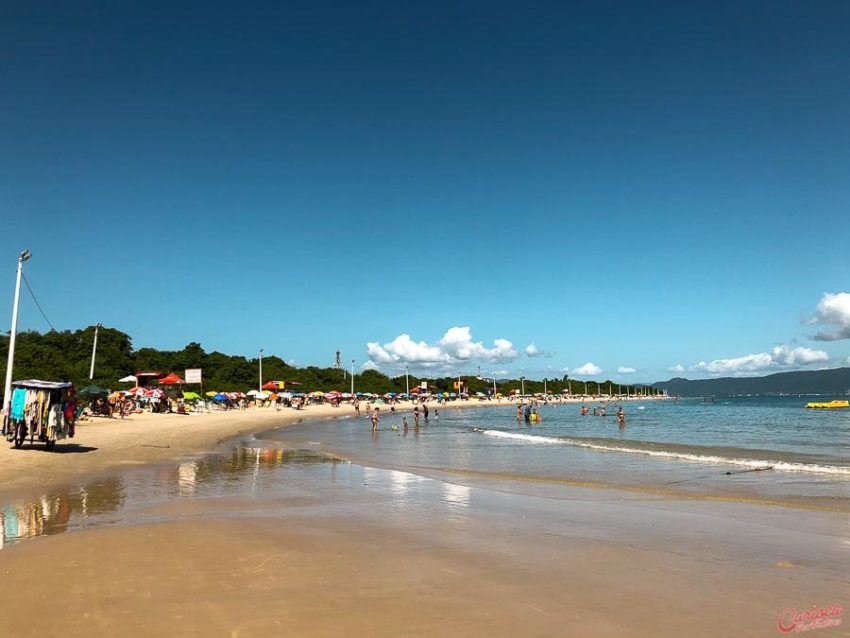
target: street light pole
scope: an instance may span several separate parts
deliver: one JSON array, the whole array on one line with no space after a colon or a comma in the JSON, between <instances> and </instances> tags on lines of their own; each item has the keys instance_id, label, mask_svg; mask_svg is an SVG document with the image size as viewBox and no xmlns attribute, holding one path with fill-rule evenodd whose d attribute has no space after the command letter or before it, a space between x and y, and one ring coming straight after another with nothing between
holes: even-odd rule
<instances>
[{"instance_id":1,"label":"street light pole","mask_svg":"<svg viewBox=\"0 0 850 638\"><path fill-rule=\"evenodd\" d=\"M409 397L410 392L409 383L409 366L406 366L406 393Z\"/></svg>"},{"instance_id":2,"label":"street light pole","mask_svg":"<svg viewBox=\"0 0 850 638\"><path fill-rule=\"evenodd\" d=\"M263 377L262 368L263 348L259 349L259 380L258 391L262 393Z\"/></svg>"},{"instance_id":3,"label":"street light pole","mask_svg":"<svg viewBox=\"0 0 850 638\"><path fill-rule=\"evenodd\" d=\"M354 395L354 372L355 360L351 360L351 392L352 398Z\"/></svg>"},{"instance_id":4,"label":"street light pole","mask_svg":"<svg viewBox=\"0 0 850 638\"><path fill-rule=\"evenodd\" d=\"M3 403L3 409L4 419L8 421L11 401L11 388L15 345L19 304L20 291L23 263L30 259L32 255L29 250L25 250L19 255L14 300L13 305L11 329L5 383Z\"/></svg>"},{"instance_id":5,"label":"street light pole","mask_svg":"<svg viewBox=\"0 0 850 638\"><path fill-rule=\"evenodd\" d=\"M520 377L521 381L521 395L525 396L524 385L525 377L523 376Z\"/></svg>"},{"instance_id":6,"label":"street light pole","mask_svg":"<svg viewBox=\"0 0 850 638\"><path fill-rule=\"evenodd\" d=\"M94 375L95 361L97 344L99 327L103 326L99 322L95 327L94 339L93 344L92 357L90 371L90 380L92 380Z\"/></svg>"}]
</instances>

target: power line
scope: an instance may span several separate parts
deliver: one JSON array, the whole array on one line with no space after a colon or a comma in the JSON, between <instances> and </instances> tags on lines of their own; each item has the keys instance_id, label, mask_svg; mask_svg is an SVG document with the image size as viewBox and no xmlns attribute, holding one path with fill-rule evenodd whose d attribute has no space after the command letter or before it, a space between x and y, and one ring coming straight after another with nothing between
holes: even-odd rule
<instances>
[{"instance_id":1,"label":"power line","mask_svg":"<svg viewBox=\"0 0 850 638\"><path fill-rule=\"evenodd\" d=\"M30 294L32 297L37 307L46 321L53 331L56 331L55 327L52 324L39 303L26 277L22 271L22 277Z\"/></svg>"}]
</instances>

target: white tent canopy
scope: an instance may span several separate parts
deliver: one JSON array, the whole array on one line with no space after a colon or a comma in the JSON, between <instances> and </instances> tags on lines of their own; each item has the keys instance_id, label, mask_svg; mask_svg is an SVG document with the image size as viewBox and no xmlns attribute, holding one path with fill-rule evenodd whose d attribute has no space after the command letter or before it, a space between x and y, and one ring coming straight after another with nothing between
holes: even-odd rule
<instances>
[{"instance_id":1,"label":"white tent canopy","mask_svg":"<svg viewBox=\"0 0 850 638\"><path fill-rule=\"evenodd\" d=\"M119 378L119 383L133 383L137 382L137 377L133 375L129 375L125 377L120 379Z\"/></svg>"}]
</instances>

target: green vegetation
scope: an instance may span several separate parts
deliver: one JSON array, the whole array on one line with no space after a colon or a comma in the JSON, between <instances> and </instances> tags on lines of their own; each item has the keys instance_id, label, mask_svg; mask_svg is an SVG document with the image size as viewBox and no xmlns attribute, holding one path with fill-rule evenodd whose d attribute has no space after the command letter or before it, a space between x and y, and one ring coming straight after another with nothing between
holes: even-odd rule
<instances>
[{"instance_id":1,"label":"green vegetation","mask_svg":"<svg viewBox=\"0 0 850 638\"><path fill-rule=\"evenodd\" d=\"M206 352L199 343L192 342L180 351L162 351L151 348L133 349L131 337L116 329L103 327L99 330L95 376L91 382L88 378L94 334L94 326L82 330L41 333L31 331L17 334L14 375L15 380L31 378L72 381L78 388L92 384L115 389L119 386L118 379L141 371L175 372L182 377L186 368L202 368L205 390L232 391L256 388L258 380L258 360L215 352ZM350 378L338 369L312 367L298 368L290 366L277 356L263 356L263 381L274 379L300 383L302 391L323 390L350 390ZM378 371L370 370L355 374L355 390L374 393L405 392L406 382L404 375L392 378ZM437 392L454 390L457 377L425 378L410 375L409 381L412 388L427 380L429 389ZM568 386L575 395L584 392L584 381L569 380L564 377L545 381L546 388L557 394ZM493 382L473 376L461 377L471 393L492 390ZM535 393L544 391L544 380L525 379L525 393ZM610 381L587 381L587 390L592 393L607 392ZM498 391L506 394L512 389L520 390L522 381L517 379L497 384ZM9 337L4 335L0 340L0 360L5 361L8 353ZM626 387L612 384L613 392L624 391Z\"/></svg>"}]
</instances>

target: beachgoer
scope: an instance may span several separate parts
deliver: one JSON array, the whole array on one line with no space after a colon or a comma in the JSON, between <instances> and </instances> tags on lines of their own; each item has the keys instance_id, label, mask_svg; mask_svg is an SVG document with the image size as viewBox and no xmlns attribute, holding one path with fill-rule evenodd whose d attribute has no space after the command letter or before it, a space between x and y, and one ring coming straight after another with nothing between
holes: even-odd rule
<instances>
[{"instance_id":1,"label":"beachgoer","mask_svg":"<svg viewBox=\"0 0 850 638\"><path fill-rule=\"evenodd\" d=\"M376 432L378 428L379 417L378 415L378 411L376 408L376 410L372 412L371 420L372 422L372 432Z\"/></svg>"},{"instance_id":2,"label":"beachgoer","mask_svg":"<svg viewBox=\"0 0 850 638\"><path fill-rule=\"evenodd\" d=\"M429 409L427 405L423 405L423 413L425 421L428 421L429 417Z\"/></svg>"},{"instance_id":3,"label":"beachgoer","mask_svg":"<svg viewBox=\"0 0 850 638\"><path fill-rule=\"evenodd\" d=\"M439 418L439 415L438 410L436 407L434 411L434 416L435 420Z\"/></svg>"},{"instance_id":4,"label":"beachgoer","mask_svg":"<svg viewBox=\"0 0 850 638\"><path fill-rule=\"evenodd\" d=\"M621 406L617 412L618 422L621 427L625 427L625 413L623 407Z\"/></svg>"},{"instance_id":5,"label":"beachgoer","mask_svg":"<svg viewBox=\"0 0 850 638\"><path fill-rule=\"evenodd\" d=\"M598 410L595 406L592 411L593 416L598 416Z\"/></svg>"},{"instance_id":6,"label":"beachgoer","mask_svg":"<svg viewBox=\"0 0 850 638\"><path fill-rule=\"evenodd\" d=\"M405 432L407 432L409 428L409 425L406 417L403 417L403 428Z\"/></svg>"}]
</instances>

